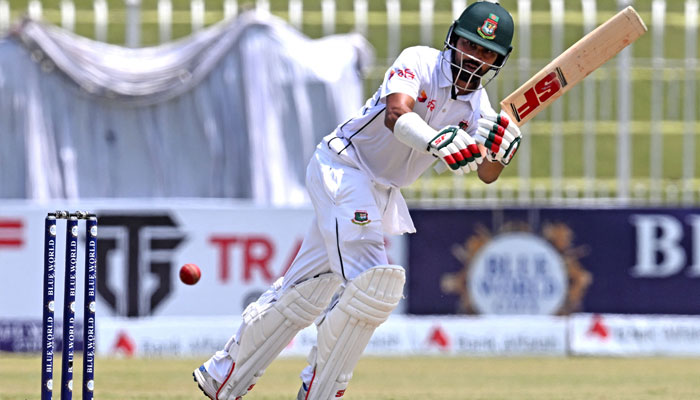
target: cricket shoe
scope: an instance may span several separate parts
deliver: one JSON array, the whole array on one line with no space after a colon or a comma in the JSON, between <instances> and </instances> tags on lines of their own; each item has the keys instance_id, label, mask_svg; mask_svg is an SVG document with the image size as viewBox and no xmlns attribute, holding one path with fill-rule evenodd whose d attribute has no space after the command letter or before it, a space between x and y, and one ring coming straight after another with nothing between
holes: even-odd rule
<instances>
[{"instance_id":1,"label":"cricket shoe","mask_svg":"<svg viewBox=\"0 0 700 400\"><path fill-rule=\"evenodd\" d=\"M197 383L201 391L209 398L213 400L218 400L217 395L219 389L221 385L207 372L205 367L202 365L193 372L194 381ZM236 400L242 400L242 397L236 397Z\"/></svg>"},{"instance_id":2,"label":"cricket shoe","mask_svg":"<svg viewBox=\"0 0 700 400\"><path fill-rule=\"evenodd\" d=\"M302 384L297 395L297 400L306 400L308 392L308 390L307 386L303 381Z\"/></svg>"},{"instance_id":3,"label":"cricket shoe","mask_svg":"<svg viewBox=\"0 0 700 400\"><path fill-rule=\"evenodd\" d=\"M306 400L308 395L308 390L309 388L307 386L303 381L302 384L297 395L297 396L296 400ZM345 391L344 389L338 391L335 396L336 398L340 398L344 395Z\"/></svg>"},{"instance_id":4,"label":"cricket shoe","mask_svg":"<svg viewBox=\"0 0 700 400\"><path fill-rule=\"evenodd\" d=\"M208 397L213 400L217 400L217 392L220 386L219 382L218 382L207 372L205 367L202 365L192 373L194 380L198 385L200 390Z\"/></svg>"}]
</instances>

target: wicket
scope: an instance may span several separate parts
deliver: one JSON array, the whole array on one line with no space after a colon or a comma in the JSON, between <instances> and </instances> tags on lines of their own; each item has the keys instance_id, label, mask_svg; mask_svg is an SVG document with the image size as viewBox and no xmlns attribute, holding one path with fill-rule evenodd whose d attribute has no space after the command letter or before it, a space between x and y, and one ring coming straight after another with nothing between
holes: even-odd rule
<instances>
[{"instance_id":1,"label":"wicket","mask_svg":"<svg viewBox=\"0 0 700 400\"><path fill-rule=\"evenodd\" d=\"M97 253L97 219L95 214L82 211L71 213L67 211L48 212L45 221L44 267L42 338L42 380L41 400L52 400L53 386L54 322L54 306L55 290L57 219L67 219L66 238L63 324L63 341L61 387L61 400L71 400L73 393L73 372L76 282L77 278L78 240L78 219L86 219L85 278L85 286L83 324L84 353L83 362L83 378L82 399L93 399L94 393L95 327Z\"/></svg>"}]
</instances>

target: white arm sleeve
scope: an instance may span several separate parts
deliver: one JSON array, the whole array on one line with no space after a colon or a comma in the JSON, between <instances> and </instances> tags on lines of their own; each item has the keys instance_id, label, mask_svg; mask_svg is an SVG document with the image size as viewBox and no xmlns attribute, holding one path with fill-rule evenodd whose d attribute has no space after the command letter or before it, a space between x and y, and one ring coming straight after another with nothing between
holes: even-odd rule
<instances>
[{"instance_id":1,"label":"white arm sleeve","mask_svg":"<svg viewBox=\"0 0 700 400\"><path fill-rule=\"evenodd\" d=\"M419 115L414 112L408 112L400 116L397 120L394 127L394 134L397 139L408 146L427 154L430 142L434 139L438 132L427 124Z\"/></svg>"}]
</instances>

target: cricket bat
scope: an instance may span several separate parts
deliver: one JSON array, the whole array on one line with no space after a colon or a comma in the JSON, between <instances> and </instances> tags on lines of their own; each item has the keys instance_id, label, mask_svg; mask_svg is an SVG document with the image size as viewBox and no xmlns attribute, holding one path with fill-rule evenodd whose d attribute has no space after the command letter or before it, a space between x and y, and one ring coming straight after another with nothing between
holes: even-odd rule
<instances>
[{"instance_id":1,"label":"cricket bat","mask_svg":"<svg viewBox=\"0 0 700 400\"><path fill-rule=\"evenodd\" d=\"M633 7L628 6L586 35L570 47L539 71L521 86L500 102L501 110L507 114L513 123L520 127L534 117L591 73L636 40L647 31L647 27ZM439 173L444 172L448 167L440 161L434 168Z\"/></svg>"},{"instance_id":2,"label":"cricket bat","mask_svg":"<svg viewBox=\"0 0 700 400\"><path fill-rule=\"evenodd\" d=\"M501 110L508 114L511 119L517 126L521 126L532 118L602 65L636 40L647 31L645 24L633 7L629 6L624 9L586 35L557 57L516 90L500 102Z\"/></svg>"}]
</instances>

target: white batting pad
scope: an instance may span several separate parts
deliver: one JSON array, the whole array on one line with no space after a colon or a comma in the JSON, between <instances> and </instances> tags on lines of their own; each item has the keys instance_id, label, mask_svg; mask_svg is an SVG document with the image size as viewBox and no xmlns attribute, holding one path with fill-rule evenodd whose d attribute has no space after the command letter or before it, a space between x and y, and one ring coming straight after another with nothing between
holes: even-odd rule
<instances>
[{"instance_id":1,"label":"white batting pad","mask_svg":"<svg viewBox=\"0 0 700 400\"><path fill-rule=\"evenodd\" d=\"M298 284L284 292L276 301L269 303L256 302L247 307L243 314L244 321L238 344L232 345L238 348L229 350L235 361L233 372L219 390L218 399L236 398L247 393L269 365L300 330L310 325L324 310L339 287L340 279L335 275L330 273L321 275Z\"/></svg>"},{"instance_id":2,"label":"white batting pad","mask_svg":"<svg viewBox=\"0 0 700 400\"><path fill-rule=\"evenodd\" d=\"M315 352L310 355L310 364L315 366L314 377L311 382L306 400L324 400L342 398L355 366L376 328L387 319L402 297L405 275L404 269L397 265L380 265L367 270L348 283L336 306L329 312L318 327L318 344Z\"/></svg>"}]
</instances>

